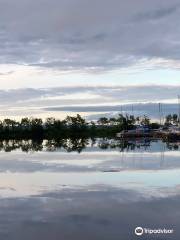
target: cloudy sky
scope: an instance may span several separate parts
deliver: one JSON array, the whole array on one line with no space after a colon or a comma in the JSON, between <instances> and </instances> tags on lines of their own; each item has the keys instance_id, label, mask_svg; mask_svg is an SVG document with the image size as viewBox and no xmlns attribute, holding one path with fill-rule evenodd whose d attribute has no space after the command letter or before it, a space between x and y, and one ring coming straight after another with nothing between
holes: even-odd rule
<instances>
[{"instance_id":1,"label":"cloudy sky","mask_svg":"<svg viewBox=\"0 0 180 240\"><path fill-rule=\"evenodd\" d=\"M0 0L0 113L0 117L40 116L45 117L50 116L63 117L67 114L79 112L88 118L92 118L102 115L112 115L120 111L122 105L125 112L131 111L133 103L136 112L146 113L155 117L158 102L164 103L164 112L177 111L177 96L180 92L180 28L179 24L180 4L179 0L153 0L149 1L143 0L41 0L34 1L30 0Z\"/></svg>"}]
</instances>

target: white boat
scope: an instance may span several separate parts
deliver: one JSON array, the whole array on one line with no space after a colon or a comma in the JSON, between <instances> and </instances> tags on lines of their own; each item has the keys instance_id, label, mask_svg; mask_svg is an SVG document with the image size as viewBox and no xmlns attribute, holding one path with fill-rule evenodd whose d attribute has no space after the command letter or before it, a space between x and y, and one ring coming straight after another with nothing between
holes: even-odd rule
<instances>
[{"instance_id":1,"label":"white boat","mask_svg":"<svg viewBox=\"0 0 180 240\"><path fill-rule=\"evenodd\" d=\"M117 137L121 138L125 136L138 136L136 137L141 136L148 136L150 134L150 130L148 126L141 125L137 125L136 124L135 129L129 130L124 130L121 132L116 134Z\"/></svg>"}]
</instances>

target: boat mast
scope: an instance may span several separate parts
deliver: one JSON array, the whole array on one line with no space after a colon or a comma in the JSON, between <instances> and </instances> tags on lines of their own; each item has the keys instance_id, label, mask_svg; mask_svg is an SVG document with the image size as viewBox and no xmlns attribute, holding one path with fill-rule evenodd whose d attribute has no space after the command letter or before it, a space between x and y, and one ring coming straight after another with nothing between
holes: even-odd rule
<instances>
[{"instance_id":1,"label":"boat mast","mask_svg":"<svg viewBox=\"0 0 180 240\"><path fill-rule=\"evenodd\" d=\"M121 104L121 115L123 115L123 106Z\"/></svg>"},{"instance_id":2,"label":"boat mast","mask_svg":"<svg viewBox=\"0 0 180 240\"><path fill-rule=\"evenodd\" d=\"M134 106L132 104L132 115L134 115Z\"/></svg>"},{"instance_id":3,"label":"boat mast","mask_svg":"<svg viewBox=\"0 0 180 240\"><path fill-rule=\"evenodd\" d=\"M178 95L178 125L180 129L180 95Z\"/></svg>"},{"instance_id":4,"label":"boat mast","mask_svg":"<svg viewBox=\"0 0 180 240\"><path fill-rule=\"evenodd\" d=\"M159 112L160 124L161 127L162 123L162 116L161 111L162 113L162 107L160 102L159 104Z\"/></svg>"}]
</instances>

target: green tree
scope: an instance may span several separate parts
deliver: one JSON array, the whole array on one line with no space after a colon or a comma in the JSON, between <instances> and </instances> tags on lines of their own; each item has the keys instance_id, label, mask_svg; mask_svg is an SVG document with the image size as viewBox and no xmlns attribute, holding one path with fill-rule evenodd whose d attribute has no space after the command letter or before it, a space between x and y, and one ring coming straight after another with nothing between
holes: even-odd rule
<instances>
[{"instance_id":1,"label":"green tree","mask_svg":"<svg viewBox=\"0 0 180 240\"><path fill-rule=\"evenodd\" d=\"M108 125L109 123L109 122L108 118L104 117L103 117L99 118L100 119L96 122L100 125Z\"/></svg>"}]
</instances>

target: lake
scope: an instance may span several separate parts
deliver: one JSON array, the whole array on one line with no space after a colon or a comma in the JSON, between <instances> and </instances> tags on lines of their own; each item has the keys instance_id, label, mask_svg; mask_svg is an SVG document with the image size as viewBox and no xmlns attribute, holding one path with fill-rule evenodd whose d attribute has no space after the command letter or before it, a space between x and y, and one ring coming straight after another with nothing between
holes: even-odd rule
<instances>
[{"instance_id":1,"label":"lake","mask_svg":"<svg viewBox=\"0 0 180 240\"><path fill-rule=\"evenodd\" d=\"M119 240L148 239L180 239L180 143L166 143L159 140L143 140L121 142L115 139L61 139L57 141L50 140L36 141L0 141L0 240L71 240ZM134 232L136 227L151 229L173 229L173 233L162 234L144 234L137 237Z\"/></svg>"}]
</instances>

